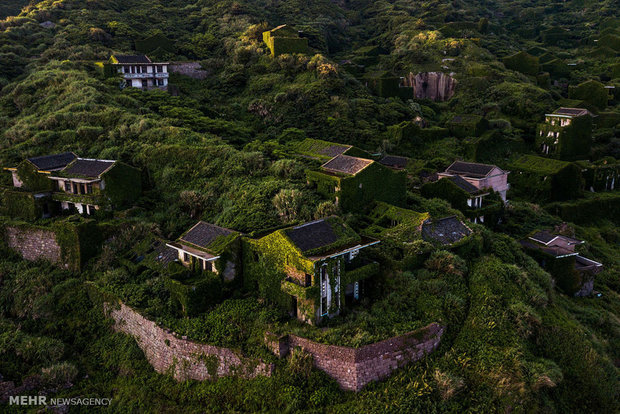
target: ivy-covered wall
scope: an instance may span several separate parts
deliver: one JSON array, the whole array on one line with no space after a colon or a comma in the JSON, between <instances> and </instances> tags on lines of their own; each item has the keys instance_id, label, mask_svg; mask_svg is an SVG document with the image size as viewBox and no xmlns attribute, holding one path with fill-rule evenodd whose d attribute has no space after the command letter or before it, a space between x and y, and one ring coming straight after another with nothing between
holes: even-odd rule
<instances>
[{"instance_id":1,"label":"ivy-covered wall","mask_svg":"<svg viewBox=\"0 0 620 414\"><path fill-rule=\"evenodd\" d=\"M375 200L384 202L398 206L403 206L406 195L406 173L403 171L394 171L380 164L375 162L353 177L346 177L341 180L340 205L343 211L352 212L359 211L361 207Z\"/></svg>"},{"instance_id":2,"label":"ivy-covered wall","mask_svg":"<svg viewBox=\"0 0 620 414\"><path fill-rule=\"evenodd\" d=\"M567 126L563 127L552 125L546 123L540 124L537 136L536 144L539 149L543 144L549 145L550 148L555 148L555 150L549 154L550 156L570 161L589 158L592 142L592 117L587 115L572 119L571 124ZM550 132L558 132L558 145L554 144L556 138L553 136L548 136Z\"/></svg>"},{"instance_id":3,"label":"ivy-covered wall","mask_svg":"<svg viewBox=\"0 0 620 414\"><path fill-rule=\"evenodd\" d=\"M522 157L511 165L509 179L511 186L510 193L536 202L547 201L557 201L575 198L582 194L583 186L583 180L580 167L573 163L541 157L527 155Z\"/></svg>"},{"instance_id":4,"label":"ivy-covered wall","mask_svg":"<svg viewBox=\"0 0 620 414\"><path fill-rule=\"evenodd\" d=\"M467 201L471 196L465 191L448 179L441 179L433 183L424 184L421 188L421 194L426 198L437 198L449 201L452 207L461 211L466 211L470 209L467 205Z\"/></svg>"},{"instance_id":5,"label":"ivy-covered wall","mask_svg":"<svg viewBox=\"0 0 620 414\"><path fill-rule=\"evenodd\" d=\"M140 170L120 162L117 162L111 169L102 176L105 183L105 188L102 192L113 208L114 207L127 206L140 197L142 191L141 174Z\"/></svg>"},{"instance_id":6,"label":"ivy-covered wall","mask_svg":"<svg viewBox=\"0 0 620 414\"><path fill-rule=\"evenodd\" d=\"M197 274L189 271L180 264L172 262L168 268L168 277L166 280L166 285L171 295L172 301L178 305L183 316L195 316L205 311L210 307L220 302L222 295L222 283L219 276L211 272L201 272Z\"/></svg>"},{"instance_id":7,"label":"ivy-covered wall","mask_svg":"<svg viewBox=\"0 0 620 414\"><path fill-rule=\"evenodd\" d=\"M284 27L275 32L267 31L263 32L263 40L271 51L271 55L275 57L284 54L290 54L299 53L304 54L308 53L308 39L299 37L297 32L288 27Z\"/></svg>"},{"instance_id":8,"label":"ivy-covered wall","mask_svg":"<svg viewBox=\"0 0 620 414\"><path fill-rule=\"evenodd\" d=\"M276 231L258 240L250 239L243 239L243 260L244 278L243 282L245 290L258 292L259 296L289 312L294 311L292 297L281 289L282 280L286 277L288 268L314 276L314 266L313 262L304 257L300 251L290 242L282 232Z\"/></svg>"},{"instance_id":9,"label":"ivy-covered wall","mask_svg":"<svg viewBox=\"0 0 620 414\"><path fill-rule=\"evenodd\" d=\"M597 81L591 80L575 86L569 86L569 98L571 99L582 100L591 104L598 108L600 110L604 110L607 106L609 98L609 95L603 84Z\"/></svg>"},{"instance_id":10,"label":"ivy-covered wall","mask_svg":"<svg viewBox=\"0 0 620 414\"><path fill-rule=\"evenodd\" d=\"M308 183L316 187L317 192L330 200L338 199L338 203L343 211L348 212L360 211L362 207L374 201L381 201L398 206L403 205L406 194L406 173L402 171L395 171L375 162L354 176L338 176L319 171L307 171L306 175Z\"/></svg>"},{"instance_id":11,"label":"ivy-covered wall","mask_svg":"<svg viewBox=\"0 0 620 414\"><path fill-rule=\"evenodd\" d=\"M433 141L446 137L450 131L446 128L437 127L421 128L415 123L410 121L404 121L401 123L388 127L388 133L392 145L403 153L415 151L419 145Z\"/></svg>"},{"instance_id":12,"label":"ivy-covered wall","mask_svg":"<svg viewBox=\"0 0 620 414\"><path fill-rule=\"evenodd\" d=\"M39 192L50 191L53 189L53 182L48 178L47 174L39 173L36 167L30 162L24 159L17 167L17 173L23 184L23 189L30 191L41 191Z\"/></svg>"},{"instance_id":13,"label":"ivy-covered wall","mask_svg":"<svg viewBox=\"0 0 620 414\"><path fill-rule=\"evenodd\" d=\"M462 138L482 135L488 128L489 124L488 120L478 115L469 114L467 115L463 115L455 116L447 125L452 134L457 137Z\"/></svg>"},{"instance_id":14,"label":"ivy-covered wall","mask_svg":"<svg viewBox=\"0 0 620 414\"><path fill-rule=\"evenodd\" d=\"M0 215L2 215L16 219L21 219L31 221L41 218L42 214L42 208L41 203L36 200L33 193L26 191L22 191L6 189L0 189Z\"/></svg>"},{"instance_id":15,"label":"ivy-covered wall","mask_svg":"<svg viewBox=\"0 0 620 414\"><path fill-rule=\"evenodd\" d=\"M520 72L529 75L535 76L539 71L540 67L538 58L522 51L517 53L510 56L504 58L503 62L506 68Z\"/></svg>"}]
</instances>

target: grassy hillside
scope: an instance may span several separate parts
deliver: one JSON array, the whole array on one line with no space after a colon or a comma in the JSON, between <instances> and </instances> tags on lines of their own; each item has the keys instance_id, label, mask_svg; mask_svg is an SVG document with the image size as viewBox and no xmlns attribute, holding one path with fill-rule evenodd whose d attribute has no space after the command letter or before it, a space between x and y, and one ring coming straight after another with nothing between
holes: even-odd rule
<instances>
[{"instance_id":1,"label":"grassy hillside","mask_svg":"<svg viewBox=\"0 0 620 414\"><path fill-rule=\"evenodd\" d=\"M200 219L246 233L263 234L270 229L341 213L334 203L324 200L306 182L305 171L321 164L308 156L307 138L351 145L371 153L409 156L407 209L436 218L462 214L443 200L422 198L418 189L428 176L460 158L507 167L538 152L534 144L536 125L558 106L585 106L599 114L590 160L612 165L620 156L618 93L609 88L607 106L597 109L569 88L591 80L620 89L617 10L614 1L407 1L103 0L49 0L29 3L2 2L0 19L0 167L13 166L26 157L71 150L86 158L118 159L141 169L145 192L134 208L98 217L109 237L103 250L79 275L17 258L0 238L0 373L4 381L37 383L36 390L59 396L113 397L109 412L252 412L256 411L359 412L616 412L620 410L620 235L613 212L617 197L604 196L604 208L584 197L546 206L523 189L504 210L501 223L472 226L478 234L471 249L438 250L412 232L404 246L390 240L373 252L384 270L367 302L329 323L327 329L302 326L257 297L255 292L230 289L199 318L185 318L177 311L167 287L168 271L136 264L155 236L173 240ZM153 371L132 338L111 331L101 309L101 298L93 285L191 338L238 349L277 364L274 377L178 383ZM357 346L411 330L433 321L447 326L440 350L356 394L341 392L336 383L303 359L275 360L261 343L265 330L293 331L322 342ZM586 242L583 253L603 263L606 269L595 277L595 288L602 297L574 298L558 290L553 279L516 242L534 230L559 226L564 220L547 212L578 218L562 227ZM97 65L114 53L138 53L136 45L154 59L169 61L198 61L209 74L203 81L172 74L170 92L120 89L118 79L104 77ZM457 79L454 97L446 102L376 95L368 86L376 73L395 78L426 71L440 71ZM271 57L262 41L261 31L288 23L309 39L310 54ZM481 136L457 138L446 128L455 115L483 115L490 126ZM365 205L342 218L357 231L370 226ZM600 210L568 216L574 205ZM404 128L415 119L426 128ZM558 161L532 166L542 171ZM504 59L525 51L526 59ZM9 175L3 173L0 184L9 185Z\"/></svg>"}]
</instances>

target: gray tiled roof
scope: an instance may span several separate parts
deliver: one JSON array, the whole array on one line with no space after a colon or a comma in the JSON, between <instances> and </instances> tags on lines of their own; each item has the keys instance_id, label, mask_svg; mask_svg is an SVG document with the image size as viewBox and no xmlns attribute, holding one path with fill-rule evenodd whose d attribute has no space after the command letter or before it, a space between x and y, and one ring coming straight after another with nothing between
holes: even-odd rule
<instances>
[{"instance_id":1,"label":"gray tiled roof","mask_svg":"<svg viewBox=\"0 0 620 414\"><path fill-rule=\"evenodd\" d=\"M70 163L78 157L72 152L66 152L58 154L42 156L27 159L40 170L45 171L52 171L61 169L65 167Z\"/></svg>"},{"instance_id":2,"label":"gray tiled roof","mask_svg":"<svg viewBox=\"0 0 620 414\"><path fill-rule=\"evenodd\" d=\"M391 167L405 169L409 161L409 158L400 156L386 155L378 162L384 165Z\"/></svg>"},{"instance_id":3,"label":"gray tiled roof","mask_svg":"<svg viewBox=\"0 0 620 414\"><path fill-rule=\"evenodd\" d=\"M445 245L450 245L470 235L473 232L455 216L452 216L433 221L427 220L422 227L422 236L425 241L434 242L438 242Z\"/></svg>"},{"instance_id":4,"label":"gray tiled roof","mask_svg":"<svg viewBox=\"0 0 620 414\"><path fill-rule=\"evenodd\" d=\"M135 64L133 63L142 64L146 64L151 63L151 60L145 55L114 55L113 57L121 64Z\"/></svg>"},{"instance_id":5,"label":"gray tiled roof","mask_svg":"<svg viewBox=\"0 0 620 414\"><path fill-rule=\"evenodd\" d=\"M201 221L180 237L179 241L189 243L202 248L208 248L210 244L214 242L218 237L232 234L234 231Z\"/></svg>"},{"instance_id":6,"label":"gray tiled roof","mask_svg":"<svg viewBox=\"0 0 620 414\"><path fill-rule=\"evenodd\" d=\"M74 177L94 178L98 178L117 161L107 160L83 159L79 158L62 170L63 175Z\"/></svg>"},{"instance_id":7,"label":"gray tiled roof","mask_svg":"<svg viewBox=\"0 0 620 414\"><path fill-rule=\"evenodd\" d=\"M469 193L472 194L478 193L480 190L476 187L461 177L457 175L451 177L447 177L447 178L460 188Z\"/></svg>"},{"instance_id":8,"label":"gray tiled roof","mask_svg":"<svg viewBox=\"0 0 620 414\"><path fill-rule=\"evenodd\" d=\"M286 234L293 244L303 252L309 251L330 245L338 241L338 237L334 231L330 223L323 219L322 219L292 228L286 231Z\"/></svg>"},{"instance_id":9,"label":"gray tiled roof","mask_svg":"<svg viewBox=\"0 0 620 414\"><path fill-rule=\"evenodd\" d=\"M355 175L374 162L371 160L360 158L344 155L339 155L334 158L324 164L323 164L322 168L328 171L338 173L353 175Z\"/></svg>"},{"instance_id":10,"label":"gray tiled roof","mask_svg":"<svg viewBox=\"0 0 620 414\"><path fill-rule=\"evenodd\" d=\"M590 113L587 109L583 108L573 108L561 107L554 111L553 114L558 115L577 116L581 116L590 114Z\"/></svg>"},{"instance_id":11,"label":"gray tiled roof","mask_svg":"<svg viewBox=\"0 0 620 414\"><path fill-rule=\"evenodd\" d=\"M539 231L532 235L531 238L544 244L546 244L553 240L553 239L557 237L557 236L552 234L547 231Z\"/></svg>"},{"instance_id":12,"label":"gray tiled roof","mask_svg":"<svg viewBox=\"0 0 620 414\"><path fill-rule=\"evenodd\" d=\"M446 172L454 174L461 174L479 178L487 176L496 166L487 164L473 163L460 161L456 161L446 169Z\"/></svg>"}]
</instances>

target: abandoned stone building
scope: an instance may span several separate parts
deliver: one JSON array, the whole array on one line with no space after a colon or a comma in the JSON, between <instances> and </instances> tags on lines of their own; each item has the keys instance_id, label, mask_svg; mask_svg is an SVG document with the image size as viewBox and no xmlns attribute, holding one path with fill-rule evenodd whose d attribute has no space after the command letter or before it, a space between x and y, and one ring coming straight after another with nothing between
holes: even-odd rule
<instances>
[{"instance_id":1,"label":"abandoned stone building","mask_svg":"<svg viewBox=\"0 0 620 414\"><path fill-rule=\"evenodd\" d=\"M509 173L494 165L459 161L455 161L443 172L438 174L438 178L450 178L458 176L479 190L491 190L498 193L504 202L506 201L506 194L510 187L508 183L508 177Z\"/></svg>"},{"instance_id":2,"label":"abandoned stone building","mask_svg":"<svg viewBox=\"0 0 620 414\"><path fill-rule=\"evenodd\" d=\"M169 73L168 69L169 62L153 62L145 55L113 55L110 59L110 64L123 79L126 87L133 87L147 90L155 88L166 89L168 85Z\"/></svg>"},{"instance_id":3,"label":"abandoned stone building","mask_svg":"<svg viewBox=\"0 0 620 414\"><path fill-rule=\"evenodd\" d=\"M539 125L536 144L542 154L546 156L572 161L579 159L588 158L592 143L593 114L585 108L570 108L562 107L551 113L545 115L545 122Z\"/></svg>"},{"instance_id":4,"label":"abandoned stone building","mask_svg":"<svg viewBox=\"0 0 620 414\"><path fill-rule=\"evenodd\" d=\"M4 193L4 204L21 205L28 213L28 217L16 210L12 216L33 219L50 217L63 210L75 210L80 214L90 215L103 208L114 208L126 206L141 195L141 175L140 171L119 161L78 158L73 152L62 153L26 159L16 167L6 168L12 175L14 191ZM23 201L17 203L18 198Z\"/></svg>"},{"instance_id":5,"label":"abandoned stone building","mask_svg":"<svg viewBox=\"0 0 620 414\"><path fill-rule=\"evenodd\" d=\"M316 188L318 192L328 199L332 200L341 207L343 211L354 211L372 201L382 201L396 205L402 205L406 192L406 175L404 171L398 171L387 167L376 161L369 159L340 154L324 163L319 170L307 171L306 175L308 183Z\"/></svg>"},{"instance_id":6,"label":"abandoned stone building","mask_svg":"<svg viewBox=\"0 0 620 414\"><path fill-rule=\"evenodd\" d=\"M558 286L567 293L577 296L587 296L593 293L594 281L594 275L600 272L603 268L602 264L591 259L586 258L576 251L576 247L584 244L584 241L547 231L536 231L527 238L521 241L522 246L554 277Z\"/></svg>"},{"instance_id":7,"label":"abandoned stone building","mask_svg":"<svg viewBox=\"0 0 620 414\"><path fill-rule=\"evenodd\" d=\"M226 282L235 279L239 266L240 252L241 246L240 239L241 233L201 221L182 234L175 242L166 243L168 247L174 249L177 254L178 261L187 267L197 270L213 272L220 275Z\"/></svg>"},{"instance_id":8,"label":"abandoned stone building","mask_svg":"<svg viewBox=\"0 0 620 414\"><path fill-rule=\"evenodd\" d=\"M379 244L378 240L361 237L337 217L331 217L276 231L259 239L246 239L244 251L244 283L249 290L257 290L261 296L284 309L300 320L312 324L320 324L323 319L338 315L345 307L358 301L362 298L370 280L379 273L379 267L377 263L364 257L363 249Z\"/></svg>"}]
</instances>

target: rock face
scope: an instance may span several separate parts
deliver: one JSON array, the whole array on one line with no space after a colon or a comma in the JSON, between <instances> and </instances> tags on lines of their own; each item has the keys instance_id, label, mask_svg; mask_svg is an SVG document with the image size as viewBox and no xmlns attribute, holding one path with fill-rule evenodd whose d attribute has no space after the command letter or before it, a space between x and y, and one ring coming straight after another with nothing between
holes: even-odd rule
<instances>
[{"instance_id":1,"label":"rock face","mask_svg":"<svg viewBox=\"0 0 620 414\"><path fill-rule=\"evenodd\" d=\"M410 73L403 81L403 86L413 88L413 97L417 99L429 99L435 101L445 101L449 99L454 95L457 82L452 76L452 74L446 74L442 72L424 72L416 74Z\"/></svg>"}]
</instances>

